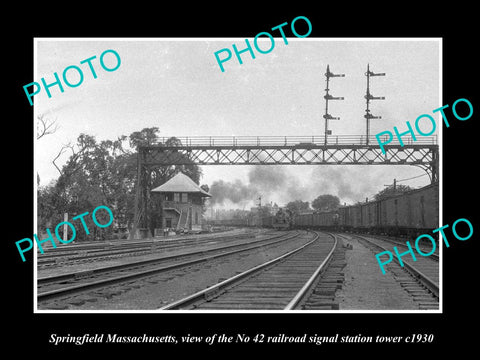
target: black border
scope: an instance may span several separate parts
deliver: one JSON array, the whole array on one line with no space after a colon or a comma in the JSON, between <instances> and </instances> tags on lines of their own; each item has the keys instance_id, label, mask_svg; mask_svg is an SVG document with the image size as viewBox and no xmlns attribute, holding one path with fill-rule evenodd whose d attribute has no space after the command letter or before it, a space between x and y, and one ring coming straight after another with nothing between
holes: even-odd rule
<instances>
[{"instance_id":1,"label":"black border","mask_svg":"<svg viewBox=\"0 0 480 360\"><path fill-rule=\"evenodd\" d=\"M475 331L469 325L475 311L475 258L478 248L478 215L474 210L477 178L475 156L476 152L478 92L473 90L478 76L473 15L476 11L473 5L455 4L446 9L442 6L424 9L404 3L385 3L377 7L373 3L365 2L353 8L347 3L329 3L295 9L280 3L265 12L245 4L197 4L198 9L183 3L183 9L174 11L159 4L113 4L104 11L93 5L66 12L67 7L40 10L29 8L15 15L14 26L6 30L8 55L4 55L8 68L5 106L8 110L4 170L4 204L8 220L5 224L4 259L7 266L4 275L9 283L4 291L4 326L8 331L3 340L9 349L23 352L30 349L40 354L65 356L73 351L116 352L149 350L158 356L186 353L236 352L244 349L256 351L281 352L286 348L306 354L344 353L348 351L373 355L390 356L382 351L400 349L408 356L423 350L430 355L439 354L448 349L460 350L464 353L475 345ZM31 234L33 227L33 145L31 141L34 131L32 110L25 98L22 86L33 81L33 37L231 37L248 38L300 15L308 17L313 26L312 37L443 37L443 104L451 104L459 98L467 98L474 106L474 116L467 121L452 120L448 129L444 127L443 198L443 224L452 224L457 218L468 218L474 226L474 235L468 242L450 241L450 248L444 248L444 314L161 314L33 314L33 284L32 256L24 264L19 257L14 242ZM276 335L283 333L290 335L316 334L323 335L384 335L435 334L433 344L397 345L363 344L326 344L319 346L308 344L219 344L212 346L203 344L161 345L96 344L53 346L48 343L51 333L77 335L101 333L117 333L125 335L183 335L188 334L206 336L213 333L223 333L233 336L242 332L253 338L255 334Z\"/></svg>"}]
</instances>

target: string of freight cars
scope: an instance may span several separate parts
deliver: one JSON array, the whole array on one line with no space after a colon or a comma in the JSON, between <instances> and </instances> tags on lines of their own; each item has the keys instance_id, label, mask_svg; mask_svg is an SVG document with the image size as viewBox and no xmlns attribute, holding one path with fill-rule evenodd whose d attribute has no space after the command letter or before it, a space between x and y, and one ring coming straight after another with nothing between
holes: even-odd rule
<instances>
[{"instance_id":1,"label":"string of freight cars","mask_svg":"<svg viewBox=\"0 0 480 360\"><path fill-rule=\"evenodd\" d=\"M456 119L463 121L467 120L473 116L473 106L471 102L465 98L461 98L452 103L452 112ZM418 254L426 257L432 255L436 249L436 243L434 238L428 234L423 234L415 239L415 249ZM415 121L415 128L420 136L428 136L433 134L436 129L435 119L430 114L421 114ZM464 241L469 239L473 234L473 226L470 221L464 218L460 218L454 222L451 229L454 236L459 240ZM393 134L389 131L384 131L375 135L383 154L386 154L385 146L393 140ZM375 255L378 263L383 274L385 274L384 266L393 260L393 253L388 250ZM409 241L405 241L408 251L399 254L397 247L392 247L401 267L405 266L401 258L409 254L415 262L416 260L415 253ZM403 147L402 136L409 134L412 136L413 141L416 141L415 133L409 121L406 122L408 130L400 134L396 126L393 129L401 145ZM467 223L469 230L469 234L463 237L458 235L455 227L461 222ZM426 238L432 243L432 248L430 252L425 253L418 247L419 241ZM449 106L448 104L432 111L433 113L440 112L447 128L451 126L444 111ZM430 122L432 127L429 132L425 132L420 129L419 122L422 118L427 118ZM450 226L448 224L434 230L433 233L440 232L447 249L450 245L444 230ZM464 102L468 107L469 113L463 116L459 115L457 111L457 105ZM381 261L380 257L387 254L388 258L386 261ZM381 139L382 135L388 135L388 138Z\"/></svg>"},{"instance_id":2,"label":"string of freight cars","mask_svg":"<svg viewBox=\"0 0 480 360\"><path fill-rule=\"evenodd\" d=\"M465 241L472 237L474 231L472 223L468 219L460 218L454 222L451 228L452 232L456 239L461 241ZM436 241L430 234L422 234L416 238L414 245L417 253L422 256L427 257L433 254L436 249ZM377 254L375 256L382 272L385 275L384 265L390 263L393 259L393 253L387 250ZM414 262L417 261L414 251L409 241L406 241L406 245L409 250L399 254L398 248L394 245L393 249L395 254L401 267L405 266L401 258L409 254L410 254ZM421 250L418 245L420 240L425 238L428 239L432 244L432 248L430 252L426 253ZM440 233L447 248L451 246L444 231L444 230L450 226L447 224L432 231L432 233ZM468 235L464 236L460 236L457 231L456 228L459 223L465 223L468 225L469 231ZM380 257L384 255L388 255L388 259L385 261L380 261Z\"/></svg>"}]
</instances>

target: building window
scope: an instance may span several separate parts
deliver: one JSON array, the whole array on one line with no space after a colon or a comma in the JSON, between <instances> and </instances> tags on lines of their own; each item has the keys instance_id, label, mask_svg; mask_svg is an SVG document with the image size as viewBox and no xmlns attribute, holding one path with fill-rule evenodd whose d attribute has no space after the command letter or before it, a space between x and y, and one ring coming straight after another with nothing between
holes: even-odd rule
<instances>
[{"instance_id":1,"label":"building window","mask_svg":"<svg viewBox=\"0 0 480 360\"><path fill-rule=\"evenodd\" d=\"M181 196L181 202L183 203L187 203L188 201L188 194L186 193L182 193Z\"/></svg>"},{"instance_id":2,"label":"building window","mask_svg":"<svg viewBox=\"0 0 480 360\"><path fill-rule=\"evenodd\" d=\"M180 193L174 193L174 202L180 202Z\"/></svg>"},{"instance_id":3,"label":"building window","mask_svg":"<svg viewBox=\"0 0 480 360\"><path fill-rule=\"evenodd\" d=\"M196 225L199 224L198 216L198 212L195 212L195 223Z\"/></svg>"},{"instance_id":4,"label":"building window","mask_svg":"<svg viewBox=\"0 0 480 360\"><path fill-rule=\"evenodd\" d=\"M172 220L171 218L167 218L165 219L166 225L167 228L171 228L172 226Z\"/></svg>"}]
</instances>

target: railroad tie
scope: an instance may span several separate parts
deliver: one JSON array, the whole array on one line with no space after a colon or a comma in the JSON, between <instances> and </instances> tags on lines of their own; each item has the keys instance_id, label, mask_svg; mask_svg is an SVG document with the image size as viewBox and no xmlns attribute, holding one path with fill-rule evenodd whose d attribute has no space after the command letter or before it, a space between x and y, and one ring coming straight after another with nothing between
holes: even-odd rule
<instances>
[{"instance_id":1,"label":"railroad tie","mask_svg":"<svg viewBox=\"0 0 480 360\"><path fill-rule=\"evenodd\" d=\"M339 304L337 303L331 302L333 303L323 303L325 304L319 303L311 304L309 303L305 304L303 308L305 310L339 310Z\"/></svg>"},{"instance_id":2,"label":"railroad tie","mask_svg":"<svg viewBox=\"0 0 480 360\"><path fill-rule=\"evenodd\" d=\"M323 273L311 295L302 307L305 310L338 310L341 308L335 298L336 291L342 288L345 278L343 270L347 263L345 257L345 252L347 248L344 247L340 239L330 261L327 268Z\"/></svg>"},{"instance_id":3,"label":"railroad tie","mask_svg":"<svg viewBox=\"0 0 480 360\"><path fill-rule=\"evenodd\" d=\"M313 294L319 295L332 296L334 297L337 289L337 287L328 286L324 285L319 285L321 286L317 286L313 292Z\"/></svg>"},{"instance_id":4,"label":"railroad tie","mask_svg":"<svg viewBox=\"0 0 480 360\"><path fill-rule=\"evenodd\" d=\"M422 310L435 310L439 309L439 303L435 302L423 302L419 304L419 309Z\"/></svg>"}]
</instances>

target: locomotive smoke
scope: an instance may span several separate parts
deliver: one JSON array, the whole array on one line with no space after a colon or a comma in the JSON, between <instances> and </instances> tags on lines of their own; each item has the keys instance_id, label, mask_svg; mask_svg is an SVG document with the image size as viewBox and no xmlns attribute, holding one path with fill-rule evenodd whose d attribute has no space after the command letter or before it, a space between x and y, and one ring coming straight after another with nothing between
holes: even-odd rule
<instances>
[{"instance_id":1,"label":"locomotive smoke","mask_svg":"<svg viewBox=\"0 0 480 360\"><path fill-rule=\"evenodd\" d=\"M257 166L250 170L248 175L249 181L251 186L258 190L271 192L274 191L281 190L287 186L288 186L292 179L290 179L284 169L279 166Z\"/></svg>"},{"instance_id":2,"label":"locomotive smoke","mask_svg":"<svg viewBox=\"0 0 480 360\"><path fill-rule=\"evenodd\" d=\"M211 204L224 204L226 200L230 200L233 204L237 204L243 201L254 201L260 194L263 197L270 197L275 193L280 193L287 190L294 179L282 169L278 166L255 166L249 171L248 175L249 183L245 184L239 180L232 182L228 182L221 180L213 182L210 188L210 192L212 195Z\"/></svg>"},{"instance_id":3,"label":"locomotive smoke","mask_svg":"<svg viewBox=\"0 0 480 360\"><path fill-rule=\"evenodd\" d=\"M351 182L354 177L350 178L350 182L345 179L345 170L342 170L334 168L317 168L312 171L313 188L320 189L325 193L337 195L340 199L347 198L352 198L355 194L352 188Z\"/></svg>"},{"instance_id":4,"label":"locomotive smoke","mask_svg":"<svg viewBox=\"0 0 480 360\"><path fill-rule=\"evenodd\" d=\"M338 196L342 202L347 202L363 201L367 196L375 194L379 191L371 177L375 175L370 171L365 171L365 168L360 166L351 167L347 166L340 167L316 167L312 172L312 185L311 189L313 193L318 195L318 190L322 188L322 194L330 194Z\"/></svg>"},{"instance_id":5,"label":"locomotive smoke","mask_svg":"<svg viewBox=\"0 0 480 360\"><path fill-rule=\"evenodd\" d=\"M253 166L248 175L248 184L239 180L228 182L222 180L216 181L210 186L210 192L213 196L211 200L211 205L220 205L228 201L237 204L241 202L253 202L260 194L265 201L273 200L279 203L284 204L295 200L310 201L322 194L330 194L338 196L342 202L348 202L364 200L363 196L367 196L378 191L369 179L369 175L363 169L344 167L340 168L330 167L315 167L311 169L303 168L295 175L284 166Z\"/></svg>"},{"instance_id":6,"label":"locomotive smoke","mask_svg":"<svg viewBox=\"0 0 480 360\"><path fill-rule=\"evenodd\" d=\"M254 198L257 193L256 190L251 187L245 185L238 179L234 182L226 182L222 180L216 181L212 184L209 191L212 197L210 201L212 205L217 204L223 204L227 200L231 201L232 203L237 204L245 200L250 200Z\"/></svg>"}]
</instances>

